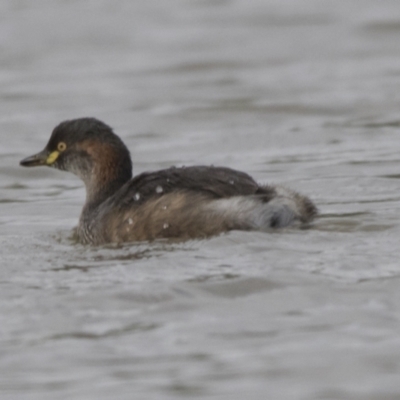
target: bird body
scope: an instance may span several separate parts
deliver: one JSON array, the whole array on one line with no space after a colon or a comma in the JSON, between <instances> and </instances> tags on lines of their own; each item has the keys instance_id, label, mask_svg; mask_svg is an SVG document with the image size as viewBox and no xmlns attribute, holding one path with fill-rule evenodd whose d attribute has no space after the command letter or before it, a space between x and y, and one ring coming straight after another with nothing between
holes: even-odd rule
<instances>
[{"instance_id":1,"label":"bird body","mask_svg":"<svg viewBox=\"0 0 400 400\"><path fill-rule=\"evenodd\" d=\"M132 178L132 165L129 151L119 137L105 123L93 118L81 118L63 122L54 129L48 144L42 152L21 161L22 166L45 165L72 172L82 179L86 187L86 199L76 231L80 241L85 244L115 243L171 238L187 239L207 237L231 230L257 230L266 231L291 225L295 223L306 224L312 221L317 211L311 200L291 190L279 186L259 185L248 174L225 167L199 166L177 168L173 167L153 172L146 172Z\"/></svg>"}]
</instances>

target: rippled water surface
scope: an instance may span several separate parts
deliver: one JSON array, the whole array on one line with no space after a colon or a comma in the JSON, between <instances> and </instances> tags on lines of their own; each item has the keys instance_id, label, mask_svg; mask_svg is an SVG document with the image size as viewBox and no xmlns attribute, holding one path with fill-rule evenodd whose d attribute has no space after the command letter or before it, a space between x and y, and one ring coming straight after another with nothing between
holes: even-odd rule
<instances>
[{"instance_id":1,"label":"rippled water surface","mask_svg":"<svg viewBox=\"0 0 400 400\"><path fill-rule=\"evenodd\" d=\"M4 0L0 2L0 394L1 400L108 399L319 399L396 400L400 398L400 265L399 258L400 216L400 3L396 0L354 2L309 0L218 0L118 1ZM289 229L274 233L234 232L211 239L177 243L161 242L86 248L70 240L71 229L76 225L85 195L81 182L72 175L46 168L22 169L18 160L43 148L53 127L63 119L94 115L111 125L132 151L135 173L175 165L214 164L245 170L261 182L282 183L312 197L322 214L310 230Z\"/></svg>"}]
</instances>

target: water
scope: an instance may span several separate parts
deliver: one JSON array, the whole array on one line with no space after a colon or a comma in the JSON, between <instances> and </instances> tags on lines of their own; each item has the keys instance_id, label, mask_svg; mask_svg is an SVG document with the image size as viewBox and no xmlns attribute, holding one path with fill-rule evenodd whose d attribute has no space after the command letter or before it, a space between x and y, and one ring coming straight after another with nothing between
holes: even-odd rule
<instances>
[{"instance_id":1,"label":"water","mask_svg":"<svg viewBox=\"0 0 400 400\"><path fill-rule=\"evenodd\" d=\"M347 1L202 0L136 1L28 1L4 0L0 2L0 107L0 258L0 399L95 399L335 399L400 399L400 264L397 258L400 232L400 42L399 1L365 1L361 4ZM310 230L289 229L278 233L234 232L211 239L177 243L162 242L90 248L73 243L69 233L76 224L85 196L81 182L74 176L47 168L23 169L17 165L20 159L44 148L53 127L63 119L94 115L114 127L132 151L135 173L175 165L214 164L245 170L261 182L282 183L312 197L322 215Z\"/></svg>"}]
</instances>

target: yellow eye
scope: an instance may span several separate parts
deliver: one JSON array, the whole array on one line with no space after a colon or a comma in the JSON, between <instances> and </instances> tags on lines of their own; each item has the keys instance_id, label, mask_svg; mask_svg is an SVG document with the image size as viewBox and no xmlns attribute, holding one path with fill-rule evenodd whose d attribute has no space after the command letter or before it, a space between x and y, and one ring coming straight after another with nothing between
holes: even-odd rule
<instances>
[{"instance_id":1,"label":"yellow eye","mask_svg":"<svg viewBox=\"0 0 400 400\"><path fill-rule=\"evenodd\" d=\"M67 147L66 143L64 142L59 142L57 146L57 150L61 152L65 151Z\"/></svg>"}]
</instances>

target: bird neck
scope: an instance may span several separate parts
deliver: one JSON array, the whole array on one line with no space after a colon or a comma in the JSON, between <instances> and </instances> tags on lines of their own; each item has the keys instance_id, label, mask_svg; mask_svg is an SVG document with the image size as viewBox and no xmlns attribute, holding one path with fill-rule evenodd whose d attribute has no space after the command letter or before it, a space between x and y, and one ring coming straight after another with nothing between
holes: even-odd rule
<instances>
[{"instance_id":1,"label":"bird neck","mask_svg":"<svg viewBox=\"0 0 400 400\"><path fill-rule=\"evenodd\" d=\"M131 174L124 176L119 176L114 179L106 180L101 179L95 180L91 180L86 186L86 206L92 209L96 207L105 201L120 189L125 183L131 179Z\"/></svg>"},{"instance_id":2,"label":"bird neck","mask_svg":"<svg viewBox=\"0 0 400 400\"><path fill-rule=\"evenodd\" d=\"M118 151L112 151L112 149L104 147L105 151L97 151L92 153L89 158L90 162L90 166L84 170L87 172L80 176L84 182L86 187L86 199L85 208L94 209L115 193L127 182L132 178L132 165L129 151L122 149Z\"/></svg>"}]
</instances>

